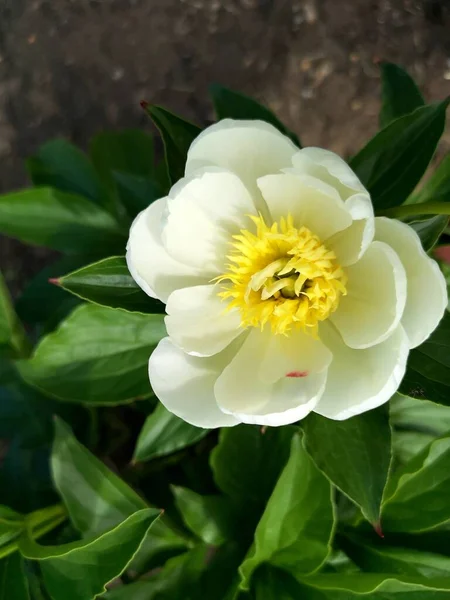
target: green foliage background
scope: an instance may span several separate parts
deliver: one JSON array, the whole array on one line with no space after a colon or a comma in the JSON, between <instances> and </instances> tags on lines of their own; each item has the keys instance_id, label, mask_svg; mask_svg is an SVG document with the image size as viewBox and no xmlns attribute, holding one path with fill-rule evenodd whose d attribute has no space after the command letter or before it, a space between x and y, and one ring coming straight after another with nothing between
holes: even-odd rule
<instances>
[{"instance_id":1,"label":"green foliage background","mask_svg":"<svg viewBox=\"0 0 450 600\"><path fill-rule=\"evenodd\" d=\"M0 233L60 252L60 257L29 284L14 304L0 277L0 599L22 600L174 600L352 600L433 600L450 598L450 319L448 312L431 339L411 353L408 370L399 392L386 407L337 423L313 414L297 425L269 429L243 425L217 432L198 429L170 414L157 401L148 385L147 357L164 335L164 305L147 297L130 277L123 255L130 224L139 211L164 194L183 173L187 149L201 129L158 106L143 105L160 132L165 154L163 162L155 163L153 137L141 131L105 132L94 137L87 155L64 140L49 141L26 164L34 187L0 196ZM382 67L382 103L379 132L349 162L369 190L377 213L405 219L417 230L427 251L449 242L450 156L443 159L431 177L418 187L443 132L448 101L428 105L410 76L393 63ZM300 146L300 141L266 108L251 99L218 85L210 89L218 118L259 118L271 123Z\"/></svg>"}]
</instances>

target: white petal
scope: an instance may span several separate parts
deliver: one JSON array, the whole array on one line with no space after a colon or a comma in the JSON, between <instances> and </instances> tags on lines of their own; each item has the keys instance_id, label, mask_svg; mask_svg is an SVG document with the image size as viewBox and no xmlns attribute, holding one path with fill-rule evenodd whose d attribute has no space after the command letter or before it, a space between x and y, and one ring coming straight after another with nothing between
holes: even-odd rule
<instances>
[{"instance_id":1,"label":"white petal","mask_svg":"<svg viewBox=\"0 0 450 600\"><path fill-rule=\"evenodd\" d=\"M218 166L232 171L238 175L253 196L259 210L265 215L266 210L258 189L256 185L256 180L263 175L280 171L284 167L290 166L292 157L298 150L289 138L280 133L276 128L269 124L258 120L239 120L225 119L207 128L195 139L188 152L186 168L186 174L189 175L199 168L206 166Z\"/></svg>"},{"instance_id":2,"label":"white petal","mask_svg":"<svg viewBox=\"0 0 450 600\"><path fill-rule=\"evenodd\" d=\"M274 175L268 175L258 179L258 185L267 204L273 220L277 221L282 217L286 218L290 214L294 219L294 223L296 227L306 226L323 241L337 232L350 226L352 219L343 202L335 190L323 182L308 175L295 175L288 172Z\"/></svg>"},{"instance_id":3,"label":"white petal","mask_svg":"<svg viewBox=\"0 0 450 600\"><path fill-rule=\"evenodd\" d=\"M162 237L165 247L173 258L203 271L211 278L224 272L226 259L232 235L237 234L241 229L253 227L249 214L256 215L257 211L249 193L239 178L233 173L216 168L197 170L192 176L181 179L171 190L169 195L167 220L163 230Z\"/></svg>"},{"instance_id":4,"label":"white petal","mask_svg":"<svg viewBox=\"0 0 450 600\"><path fill-rule=\"evenodd\" d=\"M167 332L173 342L187 353L197 356L210 356L221 351L244 331L240 327L241 320L239 312L235 309L226 312L226 304L218 295L220 289L214 285L205 285L176 290L169 297L166 307L168 315L165 320Z\"/></svg>"},{"instance_id":5,"label":"white petal","mask_svg":"<svg viewBox=\"0 0 450 600\"><path fill-rule=\"evenodd\" d=\"M322 180L338 190L343 200L345 200L356 192L366 192L365 188L356 175L345 161L336 154L330 151L324 149L313 147L309 147L299 150L292 159L292 163L295 169L299 172L313 176Z\"/></svg>"},{"instance_id":6,"label":"white petal","mask_svg":"<svg viewBox=\"0 0 450 600\"><path fill-rule=\"evenodd\" d=\"M133 278L140 287L150 296L165 302L172 291L179 288L208 282L208 278L199 270L173 259L167 252L161 242L162 217L166 209L167 197L155 201L135 218L130 230L126 254L127 266Z\"/></svg>"},{"instance_id":7,"label":"white petal","mask_svg":"<svg viewBox=\"0 0 450 600\"><path fill-rule=\"evenodd\" d=\"M218 376L231 359L237 347L229 348L214 357L200 358L190 356L175 346L169 338L163 338L151 355L149 363L149 376L152 387L157 397L168 410L192 425L205 428L212 428L233 426L239 423L237 419L222 412L217 405L214 395L214 385Z\"/></svg>"},{"instance_id":8,"label":"white petal","mask_svg":"<svg viewBox=\"0 0 450 600\"><path fill-rule=\"evenodd\" d=\"M336 420L343 420L377 407L388 401L398 388L404 375L409 350L407 337L401 325L397 328L389 338L380 344L364 350L355 350L348 347L331 324L326 322L321 325L320 332L321 338L333 354L333 360L328 370L328 376L325 391L314 411L328 418Z\"/></svg>"},{"instance_id":9,"label":"white petal","mask_svg":"<svg viewBox=\"0 0 450 600\"><path fill-rule=\"evenodd\" d=\"M407 300L402 319L402 324L409 339L411 348L417 347L427 339L437 326L444 314L447 303L447 289L445 279L437 263L426 254L416 233L411 227L399 221L378 216L375 220L376 231L375 237L391 246L399 256L405 269L407 278Z\"/></svg>"},{"instance_id":10,"label":"white petal","mask_svg":"<svg viewBox=\"0 0 450 600\"><path fill-rule=\"evenodd\" d=\"M348 198L345 202L345 206L351 215L353 220L351 226L346 229L335 234L329 239L326 242L327 247L334 251L341 266L347 266L352 264L359 260L373 240L375 229L373 207L369 195L365 193L358 193Z\"/></svg>"},{"instance_id":11,"label":"white petal","mask_svg":"<svg viewBox=\"0 0 450 600\"><path fill-rule=\"evenodd\" d=\"M353 265L347 268L348 281L347 286L347 296L341 297L337 311L329 317L341 334L345 343L352 348L360 349L370 347L387 339L399 324L405 307L407 283L405 271L399 258L389 245L380 242L373 242L359 261Z\"/></svg>"},{"instance_id":12,"label":"white petal","mask_svg":"<svg viewBox=\"0 0 450 600\"><path fill-rule=\"evenodd\" d=\"M300 331L293 332L288 336L274 336L267 328L262 332L256 328L252 330L240 350L218 379L215 386L216 400L223 411L233 415L243 423L277 426L295 422L305 417L316 405L325 386L327 367L332 358L331 354L323 344L311 336Z\"/></svg>"}]
</instances>

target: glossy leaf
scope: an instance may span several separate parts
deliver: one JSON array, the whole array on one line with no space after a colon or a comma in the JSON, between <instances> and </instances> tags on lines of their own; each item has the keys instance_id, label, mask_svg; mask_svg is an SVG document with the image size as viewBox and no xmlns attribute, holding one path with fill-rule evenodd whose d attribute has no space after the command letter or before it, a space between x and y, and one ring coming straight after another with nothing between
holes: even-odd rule
<instances>
[{"instance_id":1,"label":"glossy leaf","mask_svg":"<svg viewBox=\"0 0 450 600\"><path fill-rule=\"evenodd\" d=\"M273 125L282 133L288 136L299 148L301 145L298 136L287 128L276 116L272 111L252 98L217 84L214 84L210 87L210 91L218 120L227 118L249 120L255 119L264 121Z\"/></svg>"},{"instance_id":2,"label":"glossy leaf","mask_svg":"<svg viewBox=\"0 0 450 600\"><path fill-rule=\"evenodd\" d=\"M431 529L445 522L450 519L450 507L447 499L450 492L450 472L448 468L450 457L450 435L446 434L434 441L406 464L395 472L388 483L382 513L383 530L387 531L400 532L419 532Z\"/></svg>"},{"instance_id":3,"label":"glossy leaf","mask_svg":"<svg viewBox=\"0 0 450 600\"><path fill-rule=\"evenodd\" d=\"M112 173L117 185L117 189L120 200L125 207L129 216L133 219L136 215L147 207L153 202L164 195L162 188L156 181L147 177L118 172Z\"/></svg>"},{"instance_id":4,"label":"glossy leaf","mask_svg":"<svg viewBox=\"0 0 450 600\"><path fill-rule=\"evenodd\" d=\"M25 535L20 539L19 547L22 555L28 559L39 561L45 584L52 600L91 600L105 591L105 585L117 577L124 571L138 549L148 530L158 516L158 512L152 509L144 509L133 514L125 521L94 539L79 541L59 546L42 546L33 541L29 535Z\"/></svg>"},{"instance_id":5,"label":"glossy leaf","mask_svg":"<svg viewBox=\"0 0 450 600\"><path fill-rule=\"evenodd\" d=\"M233 536L233 516L231 512L228 499L222 496L212 496L199 494L187 488L172 486L175 498L175 503L183 518L185 524L197 537L207 544L218 546Z\"/></svg>"},{"instance_id":6,"label":"glossy leaf","mask_svg":"<svg viewBox=\"0 0 450 600\"><path fill-rule=\"evenodd\" d=\"M377 573L388 573L410 576L431 578L438 577L447 577L450 570L450 557L437 554L404 548L388 547L384 541L376 546L368 544L367 540L353 536L344 536L338 541L346 553L363 571Z\"/></svg>"},{"instance_id":7,"label":"glossy leaf","mask_svg":"<svg viewBox=\"0 0 450 600\"><path fill-rule=\"evenodd\" d=\"M147 507L146 502L121 479L109 469L97 458L78 442L64 422L57 418L55 422L55 437L51 459L51 465L54 482L68 510L71 520L78 530L85 536L95 535L118 524L137 511Z\"/></svg>"},{"instance_id":8,"label":"glossy leaf","mask_svg":"<svg viewBox=\"0 0 450 600\"><path fill-rule=\"evenodd\" d=\"M13 357L26 357L29 353L31 347L21 323L12 305L10 296L2 274L0 271L0 355L7 355Z\"/></svg>"},{"instance_id":9,"label":"glossy leaf","mask_svg":"<svg viewBox=\"0 0 450 600\"><path fill-rule=\"evenodd\" d=\"M135 282L129 271L124 257L111 257L83 267L59 278L57 282L62 288L83 299L103 306L147 313L164 313L164 305L158 301L146 295Z\"/></svg>"},{"instance_id":10,"label":"glossy leaf","mask_svg":"<svg viewBox=\"0 0 450 600\"><path fill-rule=\"evenodd\" d=\"M410 222L409 224L416 232L420 237L422 245L427 252L431 251L434 247L447 226L449 219L448 215L436 215L436 216L426 219Z\"/></svg>"},{"instance_id":11,"label":"glossy leaf","mask_svg":"<svg viewBox=\"0 0 450 600\"><path fill-rule=\"evenodd\" d=\"M332 421L312 412L303 423L305 447L318 467L336 487L351 499L361 510L367 520L377 527L383 493L388 475L391 457L391 433L387 408L384 406L343 421Z\"/></svg>"},{"instance_id":12,"label":"glossy leaf","mask_svg":"<svg viewBox=\"0 0 450 600\"><path fill-rule=\"evenodd\" d=\"M396 119L412 112L416 109L424 105L424 99L413 79L406 71L396 64L385 62L381 64L382 98L382 105L380 115L380 127L384 128Z\"/></svg>"},{"instance_id":13,"label":"glossy leaf","mask_svg":"<svg viewBox=\"0 0 450 600\"><path fill-rule=\"evenodd\" d=\"M408 203L439 202L450 202L450 152L442 160L429 179L425 183L418 192L408 199Z\"/></svg>"},{"instance_id":14,"label":"glossy leaf","mask_svg":"<svg viewBox=\"0 0 450 600\"><path fill-rule=\"evenodd\" d=\"M439 104L429 105L419 108L410 114L395 120L373 138L367 144L350 162L351 166L371 194L372 199L375 209L379 210L397 206L403 203L418 183L426 170L442 134L445 124L445 115L449 100L445 101Z\"/></svg>"},{"instance_id":15,"label":"glossy leaf","mask_svg":"<svg viewBox=\"0 0 450 600\"><path fill-rule=\"evenodd\" d=\"M111 215L85 198L43 187L14 192L0 196L0 232L5 235L17 238L23 242L46 247L63 252L102 256L122 252L126 242L126 231L121 229Z\"/></svg>"},{"instance_id":16,"label":"glossy leaf","mask_svg":"<svg viewBox=\"0 0 450 600\"><path fill-rule=\"evenodd\" d=\"M25 575L23 561L22 557L16 552L1 560L0 561L0 600L29 600L30 598L27 579Z\"/></svg>"},{"instance_id":17,"label":"glossy leaf","mask_svg":"<svg viewBox=\"0 0 450 600\"><path fill-rule=\"evenodd\" d=\"M148 379L147 366L149 356L156 345L165 334L163 315L146 315L107 308L91 304L79 306L61 325L57 330L42 339L31 359L20 363L20 372L26 381L51 395L61 399L88 404L115 404L150 395L151 391Z\"/></svg>"},{"instance_id":18,"label":"glossy leaf","mask_svg":"<svg viewBox=\"0 0 450 600\"><path fill-rule=\"evenodd\" d=\"M264 510L266 504L284 467L288 460L290 452L290 443L296 428L290 427L261 429L257 427L245 425L241 425L231 428L225 428L220 431L219 445L212 451L210 460L216 483L223 492L232 499L234 505L238 507L241 520L242 534L250 533L253 537L253 532Z\"/></svg>"},{"instance_id":19,"label":"glossy leaf","mask_svg":"<svg viewBox=\"0 0 450 600\"><path fill-rule=\"evenodd\" d=\"M160 132L164 144L166 164L169 179L172 184L176 182L184 176L184 172L188 150L193 140L200 134L201 130L199 127L177 116L163 108L155 105L147 104L145 109Z\"/></svg>"},{"instance_id":20,"label":"glossy leaf","mask_svg":"<svg viewBox=\"0 0 450 600\"><path fill-rule=\"evenodd\" d=\"M450 313L446 312L438 327L424 343L410 352L406 374L400 386L400 392L415 398L430 400L450 407Z\"/></svg>"},{"instance_id":21,"label":"glossy leaf","mask_svg":"<svg viewBox=\"0 0 450 600\"><path fill-rule=\"evenodd\" d=\"M254 545L240 569L243 589L249 589L250 579L256 568L263 563L269 563L295 573L310 573L318 569L325 561L331 549L330 545L333 532L334 516L330 483L317 468L302 446L300 435L296 434L292 440L290 458L282 473L268 502L263 515L256 529Z\"/></svg>"},{"instance_id":22,"label":"glossy leaf","mask_svg":"<svg viewBox=\"0 0 450 600\"><path fill-rule=\"evenodd\" d=\"M48 142L39 148L37 154L28 161L27 167L34 186L47 186L55 188L61 191L83 196L99 204L105 204L105 192L92 164L84 153L71 143L63 139L56 139Z\"/></svg>"},{"instance_id":23,"label":"glossy leaf","mask_svg":"<svg viewBox=\"0 0 450 600\"><path fill-rule=\"evenodd\" d=\"M134 461L145 461L170 454L196 443L205 437L210 431L192 426L168 411L162 404L158 404L154 412L148 416L140 433L137 442L134 455Z\"/></svg>"}]
</instances>

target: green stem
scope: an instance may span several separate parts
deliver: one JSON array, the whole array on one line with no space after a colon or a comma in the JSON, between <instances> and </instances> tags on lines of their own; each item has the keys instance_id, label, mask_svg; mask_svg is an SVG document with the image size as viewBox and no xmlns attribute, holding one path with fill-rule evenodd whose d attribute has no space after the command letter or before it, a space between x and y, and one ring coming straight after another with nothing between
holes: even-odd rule
<instances>
[{"instance_id":1,"label":"green stem","mask_svg":"<svg viewBox=\"0 0 450 600\"><path fill-rule=\"evenodd\" d=\"M418 215L450 215L450 202L427 202L416 204L404 205L377 211L377 215L399 218L403 218Z\"/></svg>"}]
</instances>

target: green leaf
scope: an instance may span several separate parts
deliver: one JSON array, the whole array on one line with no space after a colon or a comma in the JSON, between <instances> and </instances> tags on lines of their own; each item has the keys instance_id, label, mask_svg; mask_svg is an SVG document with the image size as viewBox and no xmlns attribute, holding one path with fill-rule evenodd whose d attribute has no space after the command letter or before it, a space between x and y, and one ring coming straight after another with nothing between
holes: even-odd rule
<instances>
[{"instance_id":1,"label":"green leaf","mask_svg":"<svg viewBox=\"0 0 450 600\"><path fill-rule=\"evenodd\" d=\"M23 560L18 553L14 553L0 561L0 600L29 600L30 598L28 584L25 575L23 563Z\"/></svg>"},{"instance_id":2,"label":"green leaf","mask_svg":"<svg viewBox=\"0 0 450 600\"><path fill-rule=\"evenodd\" d=\"M158 457L165 456L172 453L194 444L204 438L210 431L192 426L168 411L162 404L158 404L154 412L148 416L140 433L137 442L134 454L134 461L146 461Z\"/></svg>"},{"instance_id":3,"label":"green leaf","mask_svg":"<svg viewBox=\"0 0 450 600\"><path fill-rule=\"evenodd\" d=\"M46 332L51 331L81 301L77 298L69 295L58 286L52 284L48 281L80 267L87 261L79 256L64 256L42 270L28 283L16 302L16 310L20 318L25 322L32 325L43 324Z\"/></svg>"},{"instance_id":4,"label":"green leaf","mask_svg":"<svg viewBox=\"0 0 450 600\"><path fill-rule=\"evenodd\" d=\"M121 479L111 471L98 459L76 440L69 428L59 419L55 420L55 437L51 459L51 465L54 482L68 510L71 520L77 529L85 536L92 536L117 525L135 512L146 507L146 502Z\"/></svg>"},{"instance_id":5,"label":"green leaf","mask_svg":"<svg viewBox=\"0 0 450 600\"><path fill-rule=\"evenodd\" d=\"M225 497L221 496L208 496L198 494L187 488L172 486L175 498L175 503L182 516L185 523L190 530L200 539L207 544L218 546L233 536L233 516L230 510L229 503Z\"/></svg>"},{"instance_id":6,"label":"green leaf","mask_svg":"<svg viewBox=\"0 0 450 600\"><path fill-rule=\"evenodd\" d=\"M335 421L327 419L312 412L303 423L305 447L319 469L327 476L336 487L353 501L361 510L365 518L377 528L383 492L387 480L391 458L391 432L387 407L384 406L343 421Z\"/></svg>"},{"instance_id":7,"label":"green leaf","mask_svg":"<svg viewBox=\"0 0 450 600\"><path fill-rule=\"evenodd\" d=\"M442 160L439 165L429 179L425 183L421 189L408 199L408 203L441 202L450 202L450 152Z\"/></svg>"},{"instance_id":8,"label":"green leaf","mask_svg":"<svg viewBox=\"0 0 450 600\"><path fill-rule=\"evenodd\" d=\"M230 498L238 509L242 520L241 526L243 535L248 533L252 536L260 517L290 454L290 442L295 431L294 427L273 428L263 429L254 426L240 425L232 428L225 428L220 431L219 444L212 452L210 460L216 482L219 488Z\"/></svg>"},{"instance_id":9,"label":"green leaf","mask_svg":"<svg viewBox=\"0 0 450 600\"><path fill-rule=\"evenodd\" d=\"M201 133L201 129L197 126L177 116L163 108L158 106L147 104L145 109L160 132L164 144L166 164L169 179L172 184L184 176L184 172L188 150L193 140Z\"/></svg>"},{"instance_id":10,"label":"green leaf","mask_svg":"<svg viewBox=\"0 0 450 600\"><path fill-rule=\"evenodd\" d=\"M23 327L12 306L10 296L2 274L0 271L0 356L4 354L10 355L13 357L26 357L29 353L31 349L31 345L27 338Z\"/></svg>"},{"instance_id":11,"label":"green leaf","mask_svg":"<svg viewBox=\"0 0 450 600\"><path fill-rule=\"evenodd\" d=\"M450 313L446 312L438 327L424 343L410 352L408 360L408 367L400 388L400 392L408 396L430 400L450 407Z\"/></svg>"},{"instance_id":12,"label":"green leaf","mask_svg":"<svg viewBox=\"0 0 450 600\"><path fill-rule=\"evenodd\" d=\"M152 137L143 131L133 129L115 132L102 132L93 137L90 143L90 157L104 184L115 191L115 179L113 173L117 171L140 176L149 176L153 171L154 154Z\"/></svg>"},{"instance_id":13,"label":"green leaf","mask_svg":"<svg viewBox=\"0 0 450 600\"><path fill-rule=\"evenodd\" d=\"M0 547L4 546L16 538L21 532L24 526L25 521L24 516L6 506L0 505Z\"/></svg>"},{"instance_id":14,"label":"green leaf","mask_svg":"<svg viewBox=\"0 0 450 600\"><path fill-rule=\"evenodd\" d=\"M334 513L330 483L316 467L302 446L300 435L296 434L292 440L290 458L281 475L269 500L263 515L256 529L254 546L240 568L243 589L249 589L250 578L257 567L265 562L296 573L310 573L318 569L324 562L330 552L334 525Z\"/></svg>"},{"instance_id":15,"label":"green leaf","mask_svg":"<svg viewBox=\"0 0 450 600\"><path fill-rule=\"evenodd\" d=\"M447 499L450 492L450 473L448 466L450 459L450 435L448 434L436 439L405 465L396 471L389 481L386 491L383 504L382 517L384 531L403 532L421 532L434 528L450 519L450 507Z\"/></svg>"},{"instance_id":16,"label":"green leaf","mask_svg":"<svg viewBox=\"0 0 450 600\"><path fill-rule=\"evenodd\" d=\"M77 253L87 255L107 255L122 251L126 242L126 232L120 228L111 215L85 198L61 192L51 188L35 188L11 193L0 196L0 232L8 236L14 237L26 243L42 246L68 253Z\"/></svg>"},{"instance_id":17,"label":"green leaf","mask_svg":"<svg viewBox=\"0 0 450 600\"><path fill-rule=\"evenodd\" d=\"M426 219L414 221L408 223L416 232L420 237L422 245L427 252L430 252L434 247L447 226L449 219L448 215L436 215L436 216Z\"/></svg>"},{"instance_id":18,"label":"green leaf","mask_svg":"<svg viewBox=\"0 0 450 600\"><path fill-rule=\"evenodd\" d=\"M384 62L381 66L382 94L382 105L380 115L380 127L384 128L396 119L412 112L416 109L424 105L424 100L420 91L412 78L407 72L397 65L392 63Z\"/></svg>"},{"instance_id":19,"label":"green leaf","mask_svg":"<svg viewBox=\"0 0 450 600\"><path fill-rule=\"evenodd\" d=\"M91 304L79 306L61 325L57 330L42 339L30 360L19 362L20 373L28 383L59 399L88 404L118 404L151 394L147 370L148 358L159 341L165 334L163 315L146 315L107 308Z\"/></svg>"},{"instance_id":20,"label":"green leaf","mask_svg":"<svg viewBox=\"0 0 450 600\"><path fill-rule=\"evenodd\" d=\"M153 202L164 195L162 188L156 181L147 177L140 176L119 172L114 172L113 175L117 185L117 189L120 200L125 207L129 216L133 219L137 214L149 206Z\"/></svg>"},{"instance_id":21,"label":"green leaf","mask_svg":"<svg viewBox=\"0 0 450 600\"><path fill-rule=\"evenodd\" d=\"M436 148L445 126L445 113L450 100L446 100L439 104L429 105L419 108L410 114L395 120L372 138L364 148L350 161L350 165L370 192L374 206L378 210L397 206L403 203L418 183L426 170Z\"/></svg>"},{"instance_id":22,"label":"green leaf","mask_svg":"<svg viewBox=\"0 0 450 600\"><path fill-rule=\"evenodd\" d=\"M396 428L411 431L418 431L431 434L436 437L442 435L450 430L450 407L438 405L425 400L421 400L397 394L389 401L391 420L391 424Z\"/></svg>"},{"instance_id":23,"label":"green leaf","mask_svg":"<svg viewBox=\"0 0 450 600\"><path fill-rule=\"evenodd\" d=\"M120 308L128 311L148 313L164 313L164 305L158 301L151 298L141 290L130 274L124 257L111 257L83 267L59 278L57 282L62 288L83 299L104 306L114 308Z\"/></svg>"},{"instance_id":24,"label":"green leaf","mask_svg":"<svg viewBox=\"0 0 450 600\"><path fill-rule=\"evenodd\" d=\"M432 553L395 547L386 547L384 541L378 545L369 545L365 539L350 535L346 535L339 538L339 543L345 552L363 571L377 573L388 573L411 576L431 578L438 577L447 577L450 570L450 557Z\"/></svg>"},{"instance_id":25,"label":"green leaf","mask_svg":"<svg viewBox=\"0 0 450 600\"><path fill-rule=\"evenodd\" d=\"M28 170L34 186L47 186L55 188L61 191L83 196L99 204L105 204L105 192L93 166L86 155L76 147L64 139L57 139L48 142L41 146L36 155L27 162Z\"/></svg>"},{"instance_id":26,"label":"green leaf","mask_svg":"<svg viewBox=\"0 0 450 600\"><path fill-rule=\"evenodd\" d=\"M40 546L28 535L23 535L19 543L20 551L25 558L39 561L47 590L53 600L91 600L105 591L105 586L124 571L139 548L148 530L158 516L158 512L152 509L145 509L135 513L122 523L106 532L99 537L89 540L84 540L59 546Z\"/></svg>"},{"instance_id":27,"label":"green leaf","mask_svg":"<svg viewBox=\"0 0 450 600\"><path fill-rule=\"evenodd\" d=\"M282 134L287 135L300 149L301 145L298 136L287 128L275 115L272 111L252 98L217 84L210 85L210 91L218 120L227 118L238 119L255 119L264 121L276 127Z\"/></svg>"}]
</instances>

